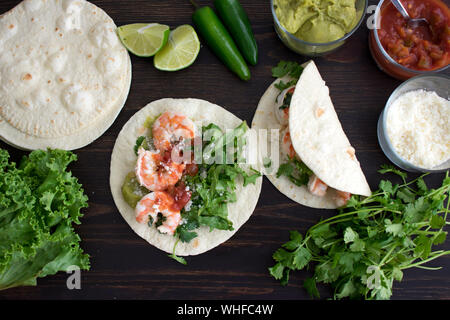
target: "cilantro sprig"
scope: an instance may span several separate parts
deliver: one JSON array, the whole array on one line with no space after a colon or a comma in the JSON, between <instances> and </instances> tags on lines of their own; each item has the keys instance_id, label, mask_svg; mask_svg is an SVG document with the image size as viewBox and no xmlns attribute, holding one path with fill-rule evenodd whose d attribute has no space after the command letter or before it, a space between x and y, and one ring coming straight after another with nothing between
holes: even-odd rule
<instances>
[{"instance_id":1,"label":"cilantro sprig","mask_svg":"<svg viewBox=\"0 0 450 320\"><path fill-rule=\"evenodd\" d=\"M444 243L448 233L443 229L448 224L450 180L448 171L441 187L429 190L424 180L425 174L408 182L406 173L390 166L383 166L379 173L392 173L398 175L402 180L401 184L395 184L388 180L381 180L378 190L368 197L352 196L346 207L340 210L336 216L321 221L309 229L303 237L298 231L291 231L290 240L273 254L276 264L269 269L271 275L284 285L288 284L290 272L313 267L314 275L303 282L305 288L312 297L319 297L316 283L328 283L334 290L333 299L347 298L387 299L391 297L394 280L401 281L403 277L403 271L412 268L421 268L431 270L440 269L424 266L429 262L450 253L450 251L434 250L432 246Z\"/></svg>"}]
</instances>

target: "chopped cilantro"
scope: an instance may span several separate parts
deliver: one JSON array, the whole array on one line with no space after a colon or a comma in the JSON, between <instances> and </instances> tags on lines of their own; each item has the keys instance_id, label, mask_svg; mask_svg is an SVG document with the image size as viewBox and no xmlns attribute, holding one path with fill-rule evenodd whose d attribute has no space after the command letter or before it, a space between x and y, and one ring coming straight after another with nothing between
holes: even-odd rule
<instances>
[{"instance_id":1,"label":"chopped cilantro","mask_svg":"<svg viewBox=\"0 0 450 320\"><path fill-rule=\"evenodd\" d=\"M235 152L233 155L232 163L202 163L198 165L199 169L197 175L193 176L186 175L183 179L185 184L192 191L191 198L191 204L188 211L182 208L182 213L183 223L178 226L176 230L176 236L183 242L189 242L198 236L195 230L202 226L208 227L212 230L234 230L232 222L228 218L228 203L232 203L237 201L236 189L238 182L237 178L242 178L244 187L250 184L255 184L257 179L262 175L256 170L251 168L247 171L238 164L239 153ZM207 153L209 157L215 158L216 153L222 152L225 154L226 149L232 144L237 150L244 146L245 140L241 139L248 129L248 125L244 122L235 128L231 134L224 133L218 126L211 124L203 128L203 132L208 132L208 138L203 140L203 159Z\"/></svg>"},{"instance_id":2,"label":"chopped cilantro","mask_svg":"<svg viewBox=\"0 0 450 320\"><path fill-rule=\"evenodd\" d=\"M283 101L283 104L278 108L282 110L290 107L291 102L293 94L289 92L288 93L287 92Z\"/></svg>"},{"instance_id":3,"label":"chopped cilantro","mask_svg":"<svg viewBox=\"0 0 450 320\"><path fill-rule=\"evenodd\" d=\"M154 149L153 143L153 139L151 137L147 136L142 136L138 137L135 144L134 149L135 154L138 155L138 151L140 147L144 148L145 150L149 150Z\"/></svg>"},{"instance_id":4,"label":"chopped cilantro","mask_svg":"<svg viewBox=\"0 0 450 320\"><path fill-rule=\"evenodd\" d=\"M294 79L296 80L290 80L292 81L285 82L281 80L277 83L276 82L275 86L280 92L280 93L284 90L296 85L298 79Z\"/></svg>"},{"instance_id":5,"label":"chopped cilantro","mask_svg":"<svg viewBox=\"0 0 450 320\"><path fill-rule=\"evenodd\" d=\"M298 186L308 185L309 178L313 173L303 162L294 157L295 158L289 158L287 162L280 165L276 175L277 179L281 176L285 176L293 183Z\"/></svg>"},{"instance_id":6,"label":"chopped cilantro","mask_svg":"<svg viewBox=\"0 0 450 320\"><path fill-rule=\"evenodd\" d=\"M297 62L287 61L280 61L277 66L272 68L272 76L276 78L281 78L287 75L288 75L293 78L298 79L303 71L303 67L299 64Z\"/></svg>"},{"instance_id":7,"label":"chopped cilantro","mask_svg":"<svg viewBox=\"0 0 450 320\"><path fill-rule=\"evenodd\" d=\"M145 136L142 136L138 137L135 144L134 149L135 154L138 155L138 150L141 146L145 140Z\"/></svg>"},{"instance_id":8,"label":"chopped cilantro","mask_svg":"<svg viewBox=\"0 0 450 320\"><path fill-rule=\"evenodd\" d=\"M304 69L301 65L296 62L288 61L280 61L277 66L272 68L272 76L276 78L281 78L288 75L292 79L286 82L282 80L278 81L274 86L281 92L288 88L296 85L299 78ZM285 109L283 108L289 107L292 95L290 95L288 102L286 98L280 109Z\"/></svg>"}]
</instances>

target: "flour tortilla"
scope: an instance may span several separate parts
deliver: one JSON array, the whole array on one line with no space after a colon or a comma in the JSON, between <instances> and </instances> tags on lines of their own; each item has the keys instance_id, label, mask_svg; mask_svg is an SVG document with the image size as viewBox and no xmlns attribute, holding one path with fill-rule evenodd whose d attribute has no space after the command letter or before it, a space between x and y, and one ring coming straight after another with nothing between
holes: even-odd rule
<instances>
[{"instance_id":1,"label":"flour tortilla","mask_svg":"<svg viewBox=\"0 0 450 320\"><path fill-rule=\"evenodd\" d=\"M111 158L110 185L115 204L123 217L133 230L141 237L157 248L171 254L177 239L173 236L159 233L155 228L136 222L134 209L129 206L124 200L121 189L122 185L127 174L134 170L137 158L133 149L137 138L147 132L144 123L148 117L154 118L166 111L174 111L185 115L191 119L199 126L214 123L223 129L232 129L239 125L242 121L231 113L219 106L203 100L193 99L160 99L149 104L130 118L121 131L116 141ZM227 240L249 219L255 208L261 191L262 178L258 178L256 183L243 187L242 182L238 182L236 191L237 197L237 202L228 204L228 219L233 222L234 231L214 230L210 232L209 227L202 227L197 230L198 237L188 243L179 242L175 250L176 255L182 256L195 255L203 253L214 248Z\"/></svg>"},{"instance_id":2,"label":"flour tortilla","mask_svg":"<svg viewBox=\"0 0 450 320\"><path fill-rule=\"evenodd\" d=\"M329 186L335 189L359 195L370 196L371 191L360 165L355 155L355 151L344 132L335 110L329 94L329 90L322 78L314 62L310 61L305 67L299 80L291 101L289 117L289 128L294 149L306 165L324 182Z\"/></svg>"},{"instance_id":3,"label":"flour tortilla","mask_svg":"<svg viewBox=\"0 0 450 320\"><path fill-rule=\"evenodd\" d=\"M265 175L278 190L294 201L309 207L328 209L336 209L336 190L347 191L353 194L370 195L370 189L356 159L334 154L342 151L334 146L338 146L346 151L350 144L338 119L330 98L328 90L320 76L313 61L303 64L304 70L298 82L292 98L289 113L289 129L294 148L302 160L319 178L334 189L329 189L324 197L313 196L308 190L306 186L297 186L284 176L276 177L277 168L271 168L271 174ZM282 132L283 128L276 117L275 112L275 101L280 92L275 85L281 81L286 82L293 79L285 77L273 82L261 98L252 123L252 129L270 129L267 138L267 150L271 149L272 144L279 143L274 135L270 135L271 128ZM325 107L326 111L319 121L312 117L318 105ZM280 164L286 161L280 149L278 155ZM259 168L263 171L263 160L260 154L259 161ZM333 136L319 134L320 130L324 130ZM304 115L301 120L298 114ZM346 181L335 181L342 178ZM357 174L353 173L349 170L355 170ZM352 162L351 166L346 162ZM326 170L329 166L332 170ZM300 95L306 96L301 99Z\"/></svg>"},{"instance_id":4,"label":"flour tortilla","mask_svg":"<svg viewBox=\"0 0 450 320\"><path fill-rule=\"evenodd\" d=\"M0 138L9 144L28 150L50 147L70 150L80 148L90 143L104 133L114 121L125 103L131 85L131 62L128 53L116 35L116 27L113 21L103 10L84 0L25 0L10 11L0 16L0 43L3 49L0 55Z\"/></svg>"}]
</instances>

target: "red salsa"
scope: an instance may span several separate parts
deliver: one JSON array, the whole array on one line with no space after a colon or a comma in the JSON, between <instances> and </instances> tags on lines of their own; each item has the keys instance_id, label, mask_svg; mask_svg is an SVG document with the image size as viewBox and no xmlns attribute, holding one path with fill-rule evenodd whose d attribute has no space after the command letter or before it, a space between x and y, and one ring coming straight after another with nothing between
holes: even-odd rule
<instances>
[{"instance_id":1,"label":"red salsa","mask_svg":"<svg viewBox=\"0 0 450 320\"><path fill-rule=\"evenodd\" d=\"M190 201L192 193L183 181L179 181L175 186L170 187L167 191L173 198L174 202L171 209L175 211L180 211ZM187 175L194 176L198 173L198 168L197 164L193 163L186 164L186 166L183 175ZM173 161L171 157L173 148L170 148L163 153L163 158L161 164L163 168L165 164L169 164ZM181 158L182 154L177 155ZM193 154L191 156L193 159Z\"/></svg>"},{"instance_id":2,"label":"red salsa","mask_svg":"<svg viewBox=\"0 0 450 320\"><path fill-rule=\"evenodd\" d=\"M192 193L182 180L177 185L170 188L166 191L173 197L174 201L174 202L171 209L175 211L179 211L186 206L186 204L190 201Z\"/></svg>"},{"instance_id":3,"label":"red salsa","mask_svg":"<svg viewBox=\"0 0 450 320\"><path fill-rule=\"evenodd\" d=\"M424 71L429 71L441 68L447 66L450 61L450 12L446 4L438 0L402 0L402 3L412 18L425 18L429 23L429 27L421 25L411 29L407 24L406 21L397 10L390 2L381 9L381 24L378 33L381 44L388 54L398 63L410 69Z\"/></svg>"}]
</instances>

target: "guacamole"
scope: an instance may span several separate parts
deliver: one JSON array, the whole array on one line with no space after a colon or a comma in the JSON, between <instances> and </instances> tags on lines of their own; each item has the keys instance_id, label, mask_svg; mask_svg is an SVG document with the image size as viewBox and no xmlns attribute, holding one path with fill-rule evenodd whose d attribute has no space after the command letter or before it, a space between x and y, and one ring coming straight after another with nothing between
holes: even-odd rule
<instances>
[{"instance_id":1,"label":"guacamole","mask_svg":"<svg viewBox=\"0 0 450 320\"><path fill-rule=\"evenodd\" d=\"M346 33L350 32L357 22L357 17L355 5L356 0L274 0L274 6L275 12L280 22L285 29L296 37L305 41L316 43L321 43L330 42L342 38Z\"/></svg>"}]
</instances>

